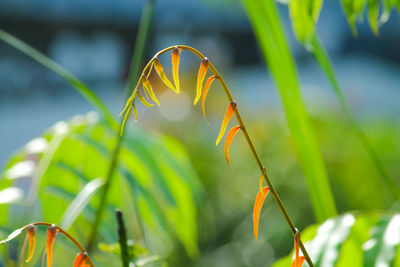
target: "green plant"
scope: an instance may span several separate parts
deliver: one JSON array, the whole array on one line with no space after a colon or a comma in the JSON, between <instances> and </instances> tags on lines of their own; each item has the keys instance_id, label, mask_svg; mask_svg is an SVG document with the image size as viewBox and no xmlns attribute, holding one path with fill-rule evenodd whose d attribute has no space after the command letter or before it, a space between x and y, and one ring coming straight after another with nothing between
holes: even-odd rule
<instances>
[{"instance_id":1,"label":"green plant","mask_svg":"<svg viewBox=\"0 0 400 267\"><path fill-rule=\"evenodd\" d=\"M121 135L123 134L126 123L133 109L136 120L138 116L135 103L138 98L145 106L150 107L154 106L144 97L152 100L159 105L159 102L154 93L148 78L154 68L162 81L172 90L177 94L180 94L179 81L179 60L181 51L185 50L194 54L202 60L200 66L197 79L196 92L196 96L193 104L195 105L201 98L203 114L205 118L204 102L212 81L216 78L222 87L229 103L228 107L222 122L220 131L216 141L216 146L220 142L234 113L239 125L232 128L227 135L225 142L225 156L229 164L230 163L228 151L232 141L239 129L243 134L252 154L261 172L260 185L260 191L257 195L253 213L255 238L257 241L257 234L259 213L265 198L270 191L284 217L308 264L313 267L312 261L299 237L299 232L290 218L278 194L272 184L251 140L237 107L237 104L233 98L224 80L209 59L192 47L183 45L179 45L166 48L156 53L144 68L133 92L126 102L125 106L119 116L125 114L121 128ZM172 50L172 61L173 77L175 85L170 82L165 73L159 58L163 54ZM203 84L208 68L213 74L208 80L203 91ZM262 188L262 178L267 183L268 187ZM143 88L143 93L139 91L141 84ZM294 263L298 262L298 253Z\"/></svg>"}]
</instances>

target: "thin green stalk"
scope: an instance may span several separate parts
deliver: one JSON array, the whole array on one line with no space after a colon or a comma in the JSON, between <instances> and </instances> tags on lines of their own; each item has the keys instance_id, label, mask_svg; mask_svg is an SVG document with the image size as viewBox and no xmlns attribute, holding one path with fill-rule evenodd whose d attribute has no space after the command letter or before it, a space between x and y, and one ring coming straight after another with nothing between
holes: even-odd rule
<instances>
[{"instance_id":1,"label":"thin green stalk","mask_svg":"<svg viewBox=\"0 0 400 267\"><path fill-rule=\"evenodd\" d=\"M123 134L117 134L117 142L112 153L109 167L107 172L104 186L100 200L100 203L96 213L95 219L91 229L91 233L89 236L87 244L87 250L88 252L92 250L94 245L100 223L105 209L107 197L109 192L110 186L112 182L117 163L119 153L123 139ZM143 52L146 45L147 36L148 34L144 32L144 27L147 32L149 29L150 21L152 16L152 12L154 8L154 0L148 0L144 8L144 12L142 14L141 22L139 28L138 35L135 44L133 59L132 58L130 69L136 69L137 73L133 73L131 70L127 83L127 95L132 87L128 86L131 80L138 76L140 65L143 60ZM136 56L136 51L139 51L140 57Z\"/></svg>"},{"instance_id":2,"label":"thin green stalk","mask_svg":"<svg viewBox=\"0 0 400 267\"><path fill-rule=\"evenodd\" d=\"M117 209L116 214L116 215L118 226L118 232L121 255L122 266L125 267L129 267L130 257L128 249L127 240L127 236L125 227L123 219L123 215L121 211Z\"/></svg>"},{"instance_id":3,"label":"thin green stalk","mask_svg":"<svg viewBox=\"0 0 400 267\"><path fill-rule=\"evenodd\" d=\"M361 143L363 145L375 166L378 172L388 188L395 197L400 200L400 191L398 187L390 175L389 175L377 153L350 111L337 79L335 73L334 69L331 62L328 54L319 40L319 39L316 33L312 41L313 52L312 52L319 64L319 65L324 72L331 84L346 116L351 126L355 132Z\"/></svg>"},{"instance_id":4,"label":"thin green stalk","mask_svg":"<svg viewBox=\"0 0 400 267\"><path fill-rule=\"evenodd\" d=\"M149 36L151 23L155 0L148 0L146 4L143 9L142 14L139 25L134 49L133 54L130 65L130 69L128 77L127 82L126 94L129 95L130 91L128 90L132 90L135 82L140 71L140 66L143 59L147 41Z\"/></svg>"},{"instance_id":5,"label":"thin green stalk","mask_svg":"<svg viewBox=\"0 0 400 267\"><path fill-rule=\"evenodd\" d=\"M242 119L236 104L234 111L235 116L239 124L241 130L243 134L260 171L264 174L264 178L275 201L276 202L294 237L298 234L298 231L291 219L286 209L277 192L273 186L268 176L266 171L263 171L264 167L253 144L247 131L247 129ZM202 60L205 58L204 55L197 50L189 46L183 45L179 45L166 48L156 53L152 59L148 63L143 70L134 91L133 91L129 101L132 106L143 78L149 70L152 65L153 61L161 55L175 48L183 49L191 52L198 56ZM217 70L212 63L208 60L208 67L215 76L215 78L219 81L229 102L230 103L235 102L225 82ZM312 261L310 257L301 240L300 240L299 244L304 256L310 267L314 266Z\"/></svg>"}]
</instances>

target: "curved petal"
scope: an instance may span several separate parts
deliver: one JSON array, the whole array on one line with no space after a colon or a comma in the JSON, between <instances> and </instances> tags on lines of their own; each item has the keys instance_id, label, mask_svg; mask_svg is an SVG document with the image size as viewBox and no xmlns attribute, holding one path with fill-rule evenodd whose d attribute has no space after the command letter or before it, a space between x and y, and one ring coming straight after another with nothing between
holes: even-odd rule
<instances>
[{"instance_id":1,"label":"curved petal","mask_svg":"<svg viewBox=\"0 0 400 267\"><path fill-rule=\"evenodd\" d=\"M86 252L84 252L77 254L77 256L75 258L74 262L73 267L82 267L86 266L86 262L88 257Z\"/></svg>"},{"instance_id":2,"label":"curved petal","mask_svg":"<svg viewBox=\"0 0 400 267\"><path fill-rule=\"evenodd\" d=\"M203 93L202 94L201 101L201 105L204 119L208 125L210 125L209 124L206 119L205 108L205 99L209 90L210 87L215 78L216 78L215 75L213 75L209 77L206 82Z\"/></svg>"},{"instance_id":3,"label":"curved petal","mask_svg":"<svg viewBox=\"0 0 400 267\"><path fill-rule=\"evenodd\" d=\"M199 69L197 81L196 90L196 97L193 105L195 105L198 101L199 100L201 95L203 82L208 68L209 62L207 57L205 57L202 61Z\"/></svg>"},{"instance_id":4,"label":"curved petal","mask_svg":"<svg viewBox=\"0 0 400 267\"><path fill-rule=\"evenodd\" d=\"M256 198L254 207L253 212L253 226L255 239L257 242L258 234L259 218L262 206L267 195L269 191L269 187L265 187L262 189L263 190L258 192Z\"/></svg>"},{"instance_id":5,"label":"curved petal","mask_svg":"<svg viewBox=\"0 0 400 267\"><path fill-rule=\"evenodd\" d=\"M240 128L239 124L238 126L236 126L232 127L228 133L225 141L224 150L225 157L229 165L231 165L229 154L229 149L231 144L233 140Z\"/></svg>"},{"instance_id":6,"label":"curved petal","mask_svg":"<svg viewBox=\"0 0 400 267\"><path fill-rule=\"evenodd\" d=\"M28 257L25 261L25 262L29 262L32 258L34 253L35 247L35 239L36 241L35 229L33 225L31 225L27 228L28 244L28 248L29 246L28 252L29 250Z\"/></svg>"},{"instance_id":7,"label":"curved petal","mask_svg":"<svg viewBox=\"0 0 400 267\"><path fill-rule=\"evenodd\" d=\"M46 249L47 259L47 267L51 267L52 264L53 248L57 232L58 232L56 225L53 224L53 225L48 228L47 233Z\"/></svg>"},{"instance_id":8,"label":"curved petal","mask_svg":"<svg viewBox=\"0 0 400 267\"><path fill-rule=\"evenodd\" d=\"M235 107L236 109L236 104L233 100L229 105L224 117L223 121L222 122L220 131L216 141L216 145L218 145L218 144L222 138L225 132L227 126L234 112Z\"/></svg>"},{"instance_id":9,"label":"curved petal","mask_svg":"<svg viewBox=\"0 0 400 267\"><path fill-rule=\"evenodd\" d=\"M163 82L172 90L176 93L177 93L174 87L167 77L161 64L160 60L156 57L154 60L154 66L158 75Z\"/></svg>"},{"instance_id":10,"label":"curved petal","mask_svg":"<svg viewBox=\"0 0 400 267\"><path fill-rule=\"evenodd\" d=\"M139 93L137 95L139 99L145 106L149 107L153 107L154 105L149 103L142 95L143 94Z\"/></svg>"},{"instance_id":11,"label":"curved petal","mask_svg":"<svg viewBox=\"0 0 400 267\"><path fill-rule=\"evenodd\" d=\"M149 81L145 75L142 76L143 82L143 87L153 101L159 106L160 106L160 104L155 94Z\"/></svg>"},{"instance_id":12,"label":"curved petal","mask_svg":"<svg viewBox=\"0 0 400 267\"><path fill-rule=\"evenodd\" d=\"M297 261L295 258L291 265L291 267L301 267L303 264L305 260L305 257L303 256L299 256Z\"/></svg>"},{"instance_id":13,"label":"curved petal","mask_svg":"<svg viewBox=\"0 0 400 267\"><path fill-rule=\"evenodd\" d=\"M176 92L178 94L180 93L180 89L179 72L180 54L180 53L182 49L180 49L177 47L176 46L173 50L172 55L172 68L173 78L175 86Z\"/></svg>"},{"instance_id":14,"label":"curved petal","mask_svg":"<svg viewBox=\"0 0 400 267\"><path fill-rule=\"evenodd\" d=\"M136 106L135 108L133 103L132 105L129 106L125 114L122 122L120 131L120 135L122 135L127 121L130 115L132 108L133 106L134 108L135 111L136 109ZM136 111L135 116L136 118L137 111Z\"/></svg>"}]
</instances>

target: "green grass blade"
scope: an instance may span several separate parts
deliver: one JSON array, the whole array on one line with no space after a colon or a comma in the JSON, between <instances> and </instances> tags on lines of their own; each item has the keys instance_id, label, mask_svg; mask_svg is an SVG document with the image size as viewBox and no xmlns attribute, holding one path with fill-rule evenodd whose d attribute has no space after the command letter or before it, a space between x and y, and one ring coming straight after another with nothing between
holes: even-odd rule
<instances>
[{"instance_id":1,"label":"green grass blade","mask_svg":"<svg viewBox=\"0 0 400 267\"><path fill-rule=\"evenodd\" d=\"M144 57L144 54L149 35L154 5L155 0L147 1L142 13L139 26L132 58L131 60L130 67L129 75L127 81L127 85L126 91L127 95L130 95L136 82L138 78L141 64Z\"/></svg>"},{"instance_id":2,"label":"green grass blade","mask_svg":"<svg viewBox=\"0 0 400 267\"><path fill-rule=\"evenodd\" d=\"M93 93L89 87L88 87L63 67L46 56L39 51L29 45L6 32L0 29L0 39L35 60L39 63L51 70L59 75L76 88L78 92L86 98L92 105L96 107L110 124L111 125L115 124L114 118L104 103Z\"/></svg>"},{"instance_id":3,"label":"green grass blade","mask_svg":"<svg viewBox=\"0 0 400 267\"><path fill-rule=\"evenodd\" d=\"M69 206L62 217L60 225L63 229L68 230L69 228L85 208L91 199L102 185L104 185L104 182L102 178L98 178L88 182L74 199Z\"/></svg>"},{"instance_id":4,"label":"green grass blade","mask_svg":"<svg viewBox=\"0 0 400 267\"><path fill-rule=\"evenodd\" d=\"M334 71L334 69L328 55L323 46L320 42L316 34L312 42L312 50L315 57L331 84L338 99L341 105L343 110L349 121L351 126L355 132L361 143L366 150L372 161L376 169L387 186L391 191L396 198L400 200L400 191L398 187L392 178L388 173L385 168L382 162L374 148L356 121L354 117L348 107L347 103L340 87Z\"/></svg>"},{"instance_id":5,"label":"green grass blade","mask_svg":"<svg viewBox=\"0 0 400 267\"><path fill-rule=\"evenodd\" d=\"M336 215L336 209L325 167L313 130L300 93L295 64L287 44L276 7L273 0L243 0L251 23L267 64L272 73L280 93L289 127L307 182L316 220L320 222L328 218Z\"/></svg>"}]
</instances>

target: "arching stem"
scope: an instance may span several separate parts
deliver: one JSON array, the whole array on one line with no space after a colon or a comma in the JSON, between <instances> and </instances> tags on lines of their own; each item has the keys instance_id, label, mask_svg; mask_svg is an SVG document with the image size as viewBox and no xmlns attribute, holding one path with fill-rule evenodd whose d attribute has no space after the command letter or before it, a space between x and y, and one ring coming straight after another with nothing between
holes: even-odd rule
<instances>
[{"instance_id":1,"label":"arching stem","mask_svg":"<svg viewBox=\"0 0 400 267\"><path fill-rule=\"evenodd\" d=\"M234 111L235 116L238 122L242 132L245 138L253 156L261 172L265 173L264 174L264 178L269 188L272 195L276 202L294 237L296 237L297 229L292 221L281 200L277 192L273 186L270 180L266 171L263 172L264 167L252 142L239 112L237 106ZM156 53L155 55L148 63L145 67L142 73L143 74L147 74L155 58L177 47L181 49L189 51L197 55L200 59L204 59L206 57L197 50L189 46L183 45L174 46L168 47ZM225 82L217 70L210 61L208 67L211 70L220 83L230 104L234 100ZM304 245L300 239L299 245L302 252L306 260L310 267L313 267L314 265ZM133 102L134 100L140 85L142 82L142 75L141 75L139 80L133 92L131 98Z\"/></svg>"}]
</instances>

